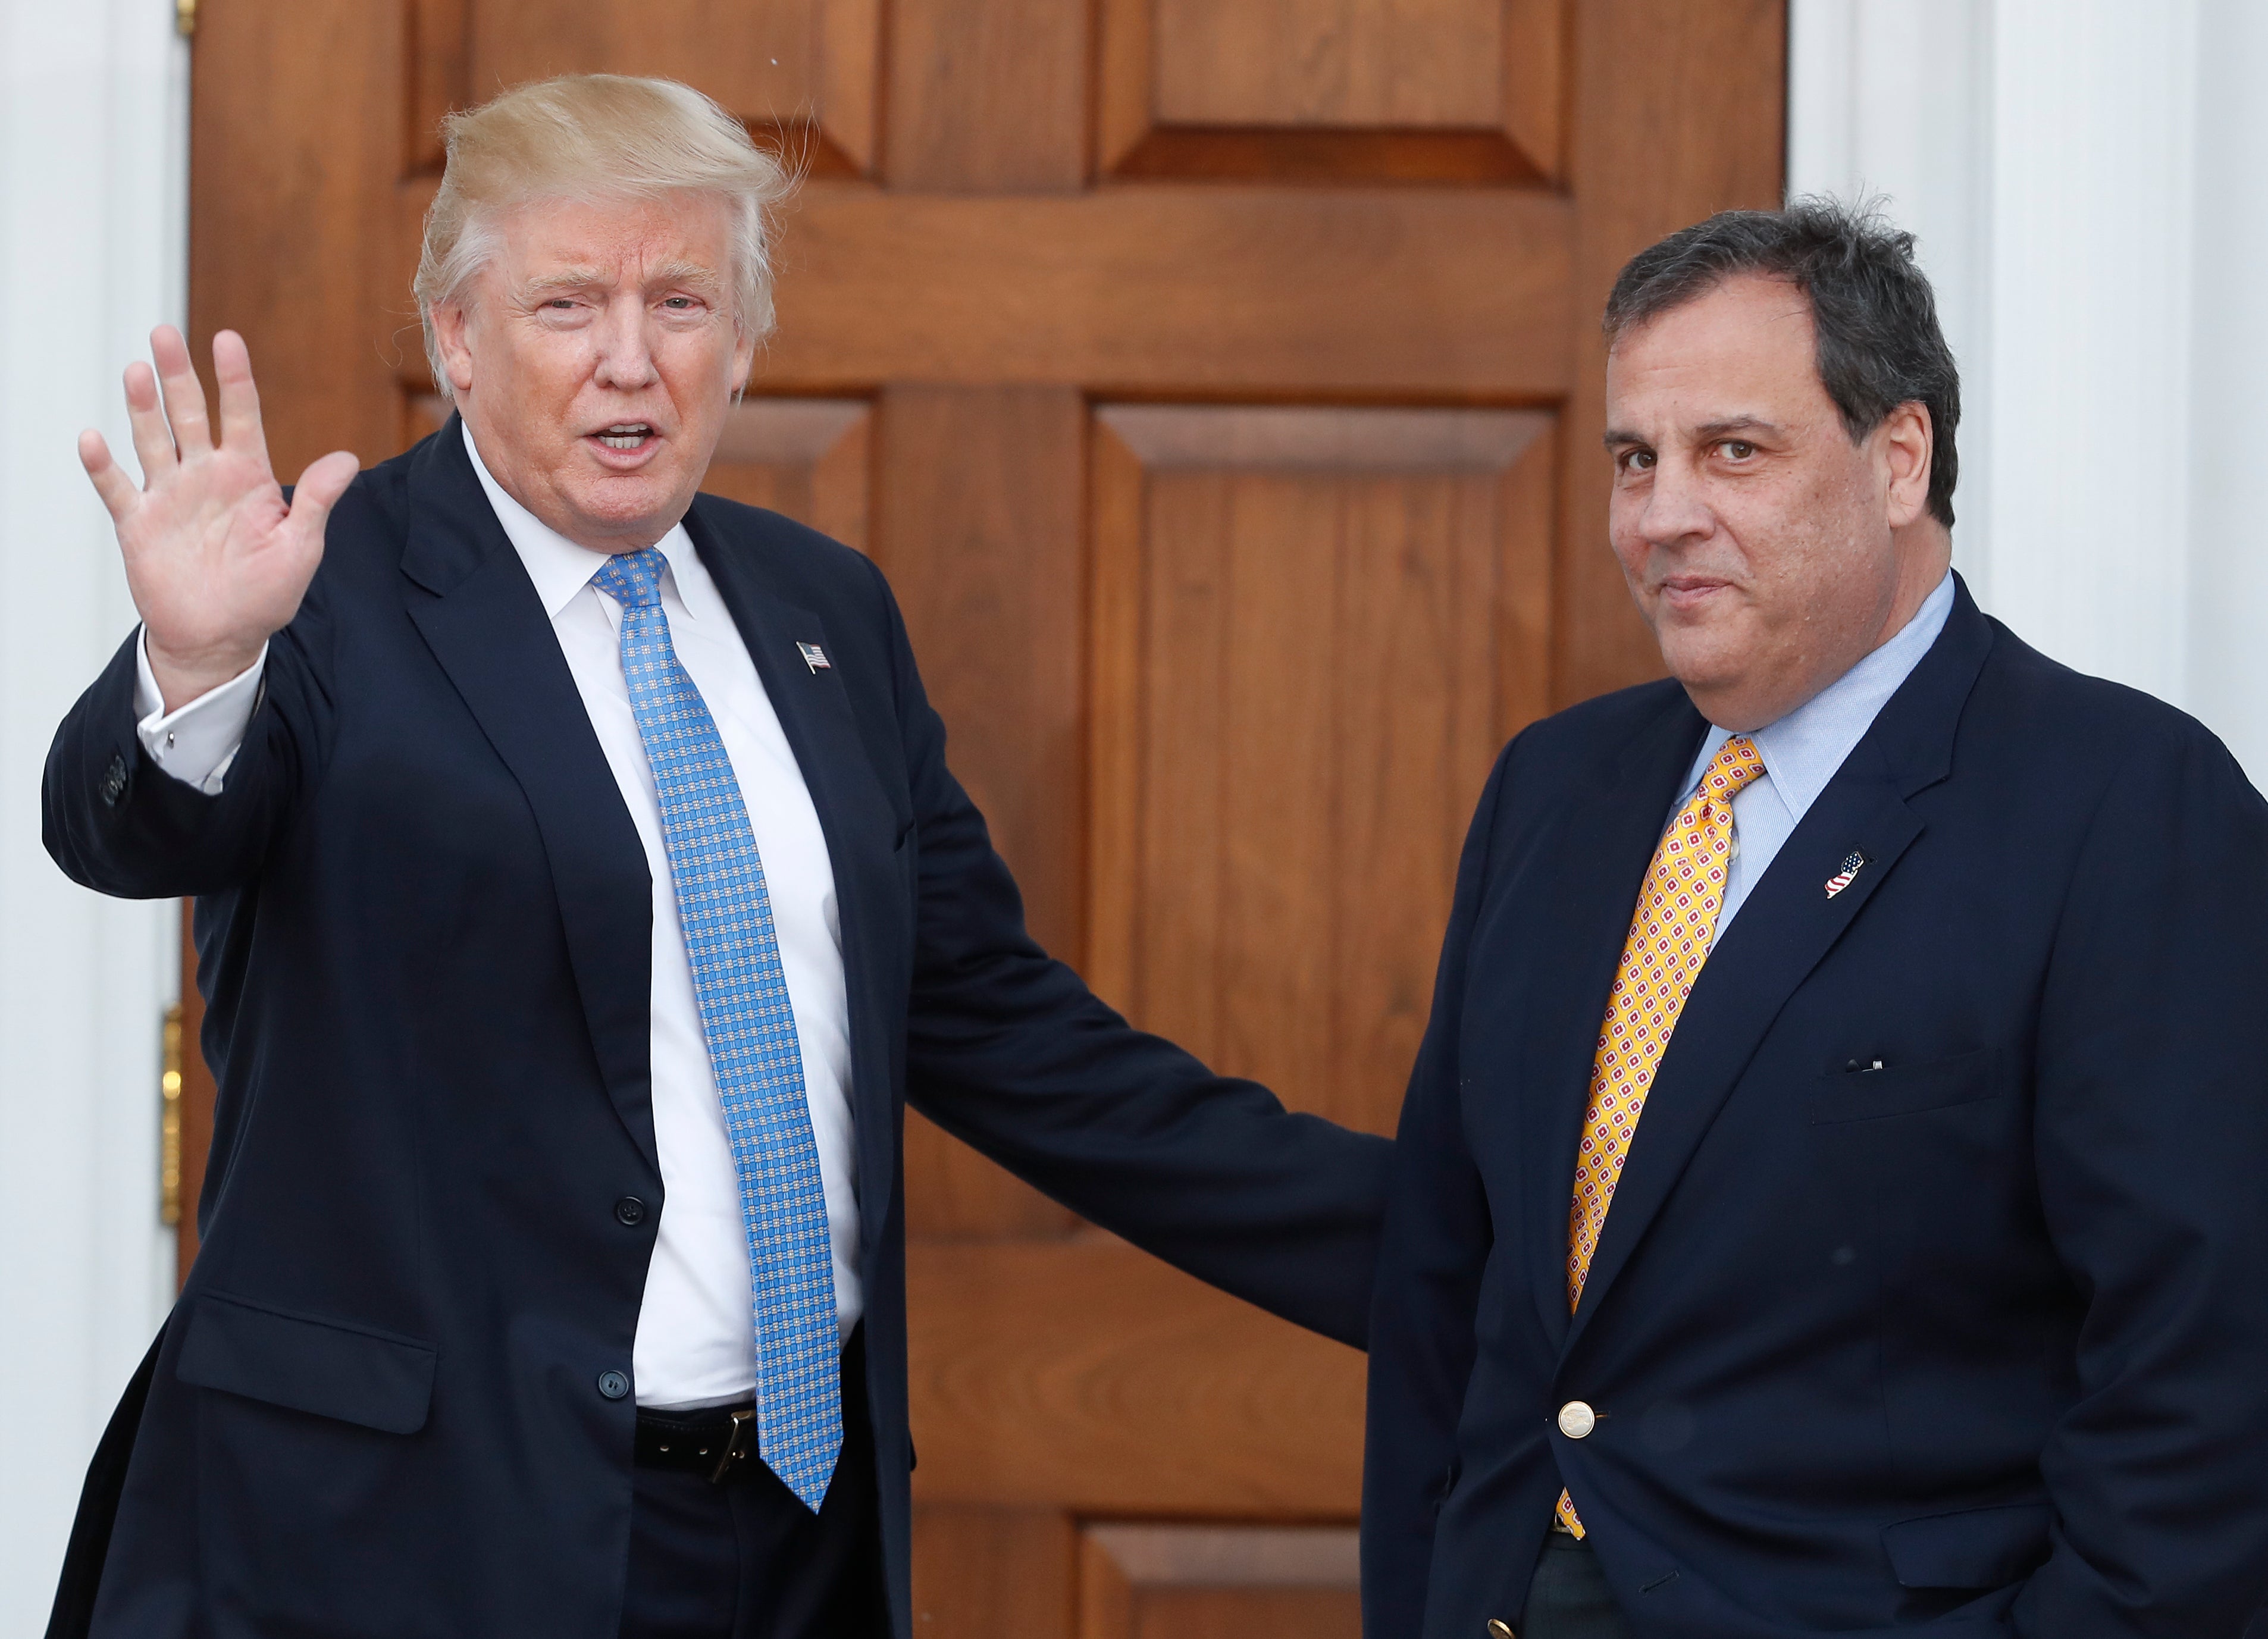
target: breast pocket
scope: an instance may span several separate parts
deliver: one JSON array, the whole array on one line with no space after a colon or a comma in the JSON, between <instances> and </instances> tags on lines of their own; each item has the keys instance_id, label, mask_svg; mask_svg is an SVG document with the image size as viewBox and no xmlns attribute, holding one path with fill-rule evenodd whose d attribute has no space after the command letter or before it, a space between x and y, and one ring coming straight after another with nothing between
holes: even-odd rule
<instances>
[{"instance_id":1,"label":"breast pocket","mask_svg":"<svg viewBox=\"0 0 2268 1639\"><path fill-rule=\"evenodd\" d=\"M2000 1048L1986 1048L1912 1064L1870 1060L1859 1067L1829 1072L1814 1091L1810 1120L1815 1125L1866 1121L1931 1111L2007 1096L2014 1089L2007 1068L2007 1055Z\"/></svg>"}]
</instances>

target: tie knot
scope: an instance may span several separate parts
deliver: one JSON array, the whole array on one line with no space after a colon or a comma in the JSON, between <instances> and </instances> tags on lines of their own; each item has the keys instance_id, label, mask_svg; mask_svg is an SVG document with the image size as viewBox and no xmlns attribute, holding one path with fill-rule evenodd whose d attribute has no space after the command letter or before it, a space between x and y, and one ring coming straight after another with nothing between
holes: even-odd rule
<instances>
[{"instance_id":1,"label":"tie knot","mask_svg":"<svg viewBox=\"0 0 2268 1639\"><path fill-rule=\"evenodd\" d=\"M659 548L651 547L632 553L612 555L591 578L590 584L615 598L625 609L659 606L660 577L667 562Z\"/></svg>"},{"instance_id":2,"label":"tie knot","mask_svg":"<svg viewBox=\"0 0 2268 1639\"><path fill-rule=\"evenodd\" d=\"M1729 800L1742 786L1764 772L1764 765L1750 738L1739 734L1727 740L1704 772L1698 795Z\"/></svg>"}]
</instances>

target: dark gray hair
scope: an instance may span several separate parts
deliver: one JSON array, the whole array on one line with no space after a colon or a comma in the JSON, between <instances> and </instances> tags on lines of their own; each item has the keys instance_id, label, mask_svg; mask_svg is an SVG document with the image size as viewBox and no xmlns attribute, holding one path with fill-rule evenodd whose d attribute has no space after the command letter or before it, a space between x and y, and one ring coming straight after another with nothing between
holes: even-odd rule
<instances>
[{"instance_id":1,"label":"dark gray hair","mask_svg":"<svg viewBox=\"0 0 2268 1639\"><path fill-rule=\"evenodd\" d=\"M1876 205L1804 196L1777 211L1727 210L1670 235L1634 256L1621 270L1606 305L1604 327L1610 346L1631 330L1712 290L1726 280L1747 274L1786 281L1806 294L1815 322L1816 372L1855 444L1901 405L1918 402L1927 411L1934 437L1927 509L1942 525L1953 525L1960 395L1957 365L1940 327L1933 289L1914 260L1914 237L1892 226Z\"/></svg>"}]
</instances>

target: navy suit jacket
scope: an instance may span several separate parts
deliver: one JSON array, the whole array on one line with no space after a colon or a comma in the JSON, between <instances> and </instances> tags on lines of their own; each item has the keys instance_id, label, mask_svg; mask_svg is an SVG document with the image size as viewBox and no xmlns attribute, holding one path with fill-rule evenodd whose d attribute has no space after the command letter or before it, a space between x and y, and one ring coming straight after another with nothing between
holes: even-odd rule
<instances>
[{"instance_id":1,"label":"navy suit jacket","mask_svg":"<svg viewBox=\"0 0 2268 1639\"><path fill-rule=\"evenodd\" d=\"M2159 702L2051 664L1978 612L1963 587L1946 629L1787 841L1700 973L1648 1095L1577 1312L1568 1313L1565 1267L1572 1172L1597 1031L1639 885L1705 725L1676 684L1659 682L1594 701L1530 727L1502 755L1469 833L1427 1034L1402 1116L1373 1328L1363 1557L1368 1639L1481 1639L1491 1617L1516 1625L1557 1492L1567 1486L1631 1630L1651 1639L1785 1639L1825 1634L2236 1639L2268 1584L2268 808L2208 732ZM1599 1415L1586 1439L1560 1433L1556 1411L1579 1399ZM1825 886L1853 849L1867 862L1839 894Z\"/></svg>"},{"instance_id":2,"label":"navy suit jacket","mask_svg":"<svg viewBox=\"0 0 2268 1639\"><path fill-rule=\"evenodd\" d=\"M628 1369L658 1212L619 1222L621 1196L662 1203L648 1086L651 894L644 856L538 596L478 485L457 422L354 482L329 522L326 555L300 613L270 644L263 697L217 797L165 776L137 744L130 643L62 725L44 785L48 846L74 879L114 895L195 895L206 1053L220 1085L199 1253L175 1312L94 1464L53 1630L152 1639L286 1635L615 1639L630 1526L634 1402L601 1394L600 1376ZM909 1102L1080 1213L1207 1280L1351 1344L1364 1334L1388 1144L1300 1114L1127 1025L1026 936L1017 890L956 781L884 578L865 558L779 516L702 496L685 524L737 623L810 786L836 878L848 994L867 1368L894 1628L910 1631L902 1127ZM796 644L821 644L831 668L807 669Z\"/></svg>"}]
</instances>

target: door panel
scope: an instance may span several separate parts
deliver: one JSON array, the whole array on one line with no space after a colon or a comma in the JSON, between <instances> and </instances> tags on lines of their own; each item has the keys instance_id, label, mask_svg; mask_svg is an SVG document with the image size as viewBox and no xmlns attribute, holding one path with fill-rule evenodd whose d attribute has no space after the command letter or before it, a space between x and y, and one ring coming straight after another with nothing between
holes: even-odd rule
<instances>
[{"instance_id":1,"label":"door panel","mask_svg":"<svg viewBox=\"0 0 2268 1639\"><path fill-rule=\"evenodd\" d=\"M446 112L483 99L503 87L563 73L599 71L669 77L694 85L755 128L792 136L791 148L826 173L864 173L874 159L881 0L657 0L632 8L563 7L553 0L415 0L408 8L412 100L409 136L416 168L438 172L443 160L437 124Z\"/></svg>"},{"instance_id":2,"label":"door panel","mask_svg":"<svg viewBox=\"0 0 2268 1639\"><path fill-rule=\"evenodd\" d=\"M1558 177L1568 16L1557 0L1103 0L1099 144L1105 173L1120 176L1395 181L1537 182Z\"/></svg>"},{"instance_id":3,"label":"door panel","mask_svg":"<svg viewBox=\"0 0 2268 1639\"><path fill-rule=\"evenodd\" d=\"M206 0L195 47L191 311L200 345L224 323L247 334L282 473L342 445L375 461L438 422L408 288L439 165L438 117L525 77L577 69L677 74L715 97L809 175L779 234L779 323L708 479L711 490L797 516L873 555L891 577L962 777L1020 878L1035 932L1132 1017L1310 1110L1388 1131L1423 1024L1462 832L1495 750L1535 716L1658 670L1604 542L1600 302L1619 263L1654 237L1719 207L1771 203L1780 188L1784 6L1765 0L658 0L621 14L549 0ZM1078 1220L916 1118L906 1133L918 1617L930 1639L1354 1631L1362 1360L1205 1289ZM189 1132L210 1099L191 1069Z\"/></svg>"},{"instance_id":4,"label":"door panel","mask_svg":"<svg viewBox=\"0 0 2268 1639\"><path fill-rule=\"evenodd\" d=\"M1049 0L893 0L887 180L892 192L1069 194L1085 184L1087 164L1087 89L1091 28L1086 5Z\"/></svg>"},{"instance_id":5,"label":"door panel","mask_svg":"<svg viewBox=\"0 0 2268 1639\"><path fill-rule=\"evenodd\" d=\"M868 547L872 467L872 405L864 400L771 398L744 401L730 416L703 488L729 499L783 512L864 552Z\"/></svg>"},{"instance_id":6,"label":"door panel","mask_svg":"<svg viewBox=\"0 0 2268 1639\"><path fill-rule=\"evenodd\" d=\"M1097 1525L1081 1532L1079 1639L1245 1639L1253 1634L1298 1634L1304 1639L1360 1639L1357 1532L1347 1527L1270 1528L1145 1525Z\"/></svg>"},{"instance_id":7,"label":"door panel","mask_svg":"<svg viewBox=\"0 0 2268 1639\"><path fill-rule=\"evenodd\" d=\"M1079 393L1066 386L939 386L906 383L884 393L881 530L875 553L901 603L932 704L948 724L953 769L985 814L996 843L1015 867L1032 933L1052 952L1076 952L1082 944L1082 664L1086 568L1078 550L1085 409ZM1072 1216L909 1113L905 1131L909 1233L919 1238L1070 1232Z\"/></svg>"},{"instance_id":8,"label":"door panel","mask_svg":"<svg viewBox=\"0 0 2268 1639\"><path fill-rule=\"evenodd\" d=\"M1095 918L1087 971L1143 1024L1183 1043L1226 1073L1266 1077L1299 1105L1359 1127L1389 1132L1424 1023L1449 889L1474 796L1510 729L1543 710L1550 551L1550 416L1538 411L1114 406L1102 408L1096 452Z\"/></svg>"},{"instance_id":9,"label":"door panel","mask_svg":"<svg viewBox=\"0 0 2268 1639\"><path fill-rule=\"evenodd\" d=\"M909 1275L923 1294L913 1317L917 1502L1048 1504L1084 1515L1204 1514L1351 1518L1359 1500L1359 1445L1363 1363L1357 1352L1288 1327L1095 1230L1064 1238L919 1241L909 1246Z\"/></svg>"},{"instance_id":10,"label":"door panel","mask_svg":"<svg viewBox=\"0 0 2268 1639\"><path fill-rule=\"evenodd\" d=\"M1152 0L1148 8L1155 66L1154 104L1161 124L1450 129L1495 124L1502 112L1505 9L1495 0Z\"/></svg>"},{"instance_id":11,"label":"door panel","mask_svg":"<svg viewBox=\"0 0 2268 1639\"><path fill-rule=\"evenodd\" d=\"M921 1508L913 1547L914 1620L917 1635L986 1635L1005 1639L1070 1639L1074 1626L1078 1581L1078 1526L1067 1514L1056 1508L930 1504Z\"/></svg>"}]
</instances>

